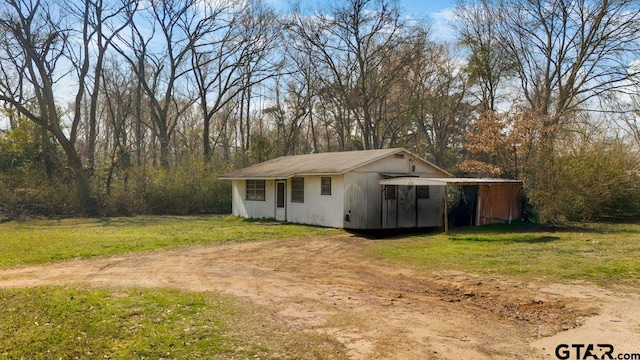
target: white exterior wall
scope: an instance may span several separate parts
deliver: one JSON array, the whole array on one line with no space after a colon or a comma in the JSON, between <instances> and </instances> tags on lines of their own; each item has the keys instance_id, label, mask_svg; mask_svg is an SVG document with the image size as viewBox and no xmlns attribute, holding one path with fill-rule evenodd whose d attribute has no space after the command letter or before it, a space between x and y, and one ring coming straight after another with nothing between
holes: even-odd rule
<instances>
[{"instance_id":1,"label":"white exterior wall","mask_svg":"<svg viewBox=\"0 0 640 360\"><path fill-rule=\"evenodd\" d=\"M303 176L304 180L304 203L291 202L291 180L287 181L287 221L294 223L301 223L339 228L343 227L343 218L344 198L343 191L344 187L342 174L332 176ZM331 177L331 195L321 195L321 177Z\"/></svg>"},{"instance_id":2,"label":"white exterior wall","mask_svg":"<svg viewBox=\"0 0 640 360\"><path fill-rule=\"evenodd\" d=\"M246 189L245 191L246 180L232 180L232 211L233 215L249 218L273 218L275 215L275 180L265 180L265 201L260 201L246 200Z\"/></svg>"}]
</instances>

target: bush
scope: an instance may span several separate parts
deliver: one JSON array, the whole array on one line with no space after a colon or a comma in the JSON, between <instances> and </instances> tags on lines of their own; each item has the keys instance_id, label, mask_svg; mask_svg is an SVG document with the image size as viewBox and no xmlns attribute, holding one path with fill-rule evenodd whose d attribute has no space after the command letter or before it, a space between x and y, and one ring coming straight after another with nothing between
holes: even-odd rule
<instances>
[{"instance_id":1,"label":"bush","mask_svg":"<svg viewBox=\"0 0 640 360\"><path fill-rule=\"evenodd\" d=\"M0 173L0 217L9 218L16 218L24 216L46 216L61 215L66 216L78 214L80 206L71 183L59 179L51 180L35 171L24 169L16 169L10 173Z\"/></svg>"},{"instance_id":2,"label":"bush","mask_svg":"<svg viewBox=\"0 0 640 360\"><path fill-rule=\"evenodd\" d=\"M105 201L105 215L154 214L160 215L169 214L176 215L210 213L231 213L231 187L229 182L217 180L217 176L226 171L227 167L216 163L208 164L199 160L188 160L181 163L172 169L156 168L145 168L131 169L127 176L128 180L126 184L122 175L112 185L111 190Z\"/></svg>"},{"instance_id":3,"label":"bush","mask_svg":"<svg viewBox=\"0 0 640 360\"><path fill-rule=\"evenodd\" d=\"M594 142L582 141L568 151L561 153L547 153L539 158L535 172L530 174L526 182L527 193L540 222L554 222L596 220L620 220L637 217L640 213L640 197L638 155L632 148L618 140L598 140Z\"/></svg>"}]
</instances>

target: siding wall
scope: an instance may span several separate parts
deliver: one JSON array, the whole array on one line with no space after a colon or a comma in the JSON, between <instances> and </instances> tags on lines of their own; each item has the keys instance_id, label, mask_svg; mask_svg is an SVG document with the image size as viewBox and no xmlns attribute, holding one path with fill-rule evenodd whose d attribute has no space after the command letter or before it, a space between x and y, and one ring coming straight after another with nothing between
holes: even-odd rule
<instances>
[{"instance_id":1,"label":"siding wall","mask_svg":"<svg viewBox=\"0 0 640 360\"><path fill-rule=\"evenodd\" d=\"M344 220L343 226L346 228L359 229L381 229L381 186L378 184L382 177L377 173L350 172L344 175L344 216L349 215L349 221Z\"/></svg>"},{"instance_id":2,"label":"siding wall","mask_svg":"<svg viewBox=\"0 0 640 360\"><path fill-rule=\"evenodd\" d=\"M344 197L343 193L343 175L331 176L331 195L321 195L321 176L304 176L304 203L291 202L291 181L287 181L287 221L295 223L300 223L338 228L342 228L343 201Z\"/></svg>"},{"instance_id":3,"label":"siding wall","mask_svg":"<svg viewBox=\"0 0 640 360\"><path fill-rule=\"evenodd\" d=\"M445 186L429 186L429 199L417 199L418 210L418 227L436 227L444 225L444 204Z\"/></svg>"},{"instance_id":4,"label":"siding wall","mask_svg":"<svg viewBox=\"0 0 640 360\"><path fill-rule=\"evenodd\" d=\"M418 160L411 162L411 158L407 155L402 158L397 158L392 155L345 174L344 179L345 191L344 206L344 214L349 215L351 222L344 221L344 228L361 229L379 229L387 227L386 219L383 215L383 189L379 182L383 178L381 173L411 173L421 177L444 177L442 173L429 165ZM418 226L427 227L443 225L444 195L444 185L431 188L430 199L418 200ZM415 225L415 210L411 218L398 220L404 223L408 221ZM415 165L415 171L412 171L412 165Z\"/></svg>"},{"instance_id":5,"label":"siding wall","mask_svg":"<svg viewBox=\"0 0 640 360\"><path fill-rule=\"evenodd\" d=\"M404 191L415 191L415 187L398 186L396 199L385 199L382 195L382 228L389 228L426 227L435 227L442 226L444 222L444 202L445 186L429 186L429 199L419 199L413 198L410 203L402 201ZM417 210L413 202L414 200L417 204Z\"/></svg>"},{"instance_id":6,"label":"siding wall","mask_svg":"<svg viewBox=\"0 0 640 360\"><path fill-rule=\"evenodd\" d=\"M404 158L397 158L393 155L384 158L372 163L356 169L356 172L361 173L373 172L380 173L412 173L411 165L415 165L415 172L413 172L416 176L425 177L444 177L445 175L428 164L424 163L419 160L415 160L412 164L410 156L405 154Z\"/></svg>"},{"instance_id":7,"label":"siding wall","mask_svg":"<svg viewBox=\"0 0 640 360\"><path fill-rule=\"evenodd\" d=\"M233 215L241 216L247 218L273 218L275 215L275 180L265 180L265 201L256 201L246 200L245 180L232 180L232 211Z\"/></svg>"}]
</instances>

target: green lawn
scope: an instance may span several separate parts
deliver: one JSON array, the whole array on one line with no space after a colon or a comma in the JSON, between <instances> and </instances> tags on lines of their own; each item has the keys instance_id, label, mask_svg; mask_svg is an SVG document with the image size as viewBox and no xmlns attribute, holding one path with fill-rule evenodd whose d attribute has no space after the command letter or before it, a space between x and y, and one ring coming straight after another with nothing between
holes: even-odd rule
<instances>
[{"instance_id":1,"label":"green lawn","mask_svg":"<svg viewBox=\"0 0 640 360\"><path fill-rule=\"evenodd\" d=\"M146 358L311 358L331 354L337 358L346 358L343 347L327 336L294 332L281 326L270 311L248 301L212 293L192 293L167 289L99 289L51 286L22 289L0 289L0 359L108 358L113 359ZM418 234L398 236L392 239L360 242L363 256L370 261L390 262L400 266L436 272L453 270L518 278L557 281L583 280L607 286L640 285L640 225L617 225L597 224L581 225L568 229L551 229L521 224L455 229L449 234ZM100 219L30 220L0 223L0 267L47 263L66 259L144 251L197 244L213 244L230 241L252 241L283 238L297 238L344 233L338 230L298 225L254 222L230 216L194 216L190 217L143 217Z\"/></svg>"},{"instance_id":2,"label":"green lawn","mask_svg":"<svg viewBox=\"0 0 640 360\"><path fill-rule=\"evenodd\" d=\"M336 358L345 358L343 346L326 336L292 332L269 317L269 312L254 304L231 297L207 293L193 293L163 289L92 289L73 287L40 287L25 289L0 289L0 359L251 359L255 358L284 359L313 357L313 349L334 353Z\"/></svg>"},{"instance_id":3,"label":"green lawn","mask_svg":"<svg viewBox=\"0 0 640 360\"><path fill-rule=\"evenodd\" d=\"M316 353L331 354L336 358L346 358L343 347L329 336L295 333L279 324L268 310L246 300L213 293L193 293L168 289L95 289L79 287L48 286L22 289L0 289L0 359L117 359L268 358L273 359L314 358ZM47 263L68 259L136 252L200 244L206 245L232 241L236 242L288 238L298 238L341 233L337 230L290 224L250 221L231 216L193 216L185 217L143 216L127 218L42 220L13 221L0 224L0 267Z\"/></svg>"},{"instance_id":4,"label":"green lawn","mask_svg":"<svg viewBox=\"0 0 640 360\"><path fill-rule=\"evenodd\" d=\"M0 224L0 267L10 267L31 264L39 264L68 259L136 252L196 244L213 244L230 241L245 241L312 236L337 233L337 230L290 224L265 224L249 221L233 216L201 216L179 217L157 216L142 216L125 218L43 220L14 221Z\"/></svg>"},{"instance_id":5,"label":"green lawn","mask_svg":"<svg viewBox=\"0 0 640 360\"><path fill-rule=\"evenodd\" d=\"M496 274L527 279L537 278L558 281L584 280L602 285L640 285L640 225L610 224L590 224L561 229L552 229L520 224L455 229L450 234L420 235L412 235L389 241L377 241L369 243L366 248L367 255L373 258L415 268L435 271L444 270L455 270L487 274Z\"/></svg>"}]
</instances>

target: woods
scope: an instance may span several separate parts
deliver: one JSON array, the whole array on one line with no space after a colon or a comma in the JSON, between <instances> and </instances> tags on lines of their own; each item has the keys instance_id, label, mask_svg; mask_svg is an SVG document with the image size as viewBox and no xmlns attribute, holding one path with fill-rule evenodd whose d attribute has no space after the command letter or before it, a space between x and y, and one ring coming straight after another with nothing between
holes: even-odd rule
<instances>
[{"instance_id":1,"label":"woods","mask_svg":"<svg viewBox=\"0 0 640 360\"><path fill-rule=\"evenodd\" d=\"M230 206L229 184L215 179L222 172L285 155L363 149L403 147L457 175L524 179L528 212L540 222L636 218L640 213L640 165L638 161L640 99L640 4L632 0L525 0L467 0L456 3L451 21L457 37L446 41L434 36L440 30L410 15L395 0L350 0L339 4L319 3L314 9L291 3L288 9L275 9L261 1L150 0L72 0L68 1L4 0L0 8L0 212L9 217L25 215L105 215L149 213L170 214L229 212Z\"/></svg>"}]
</instances>

